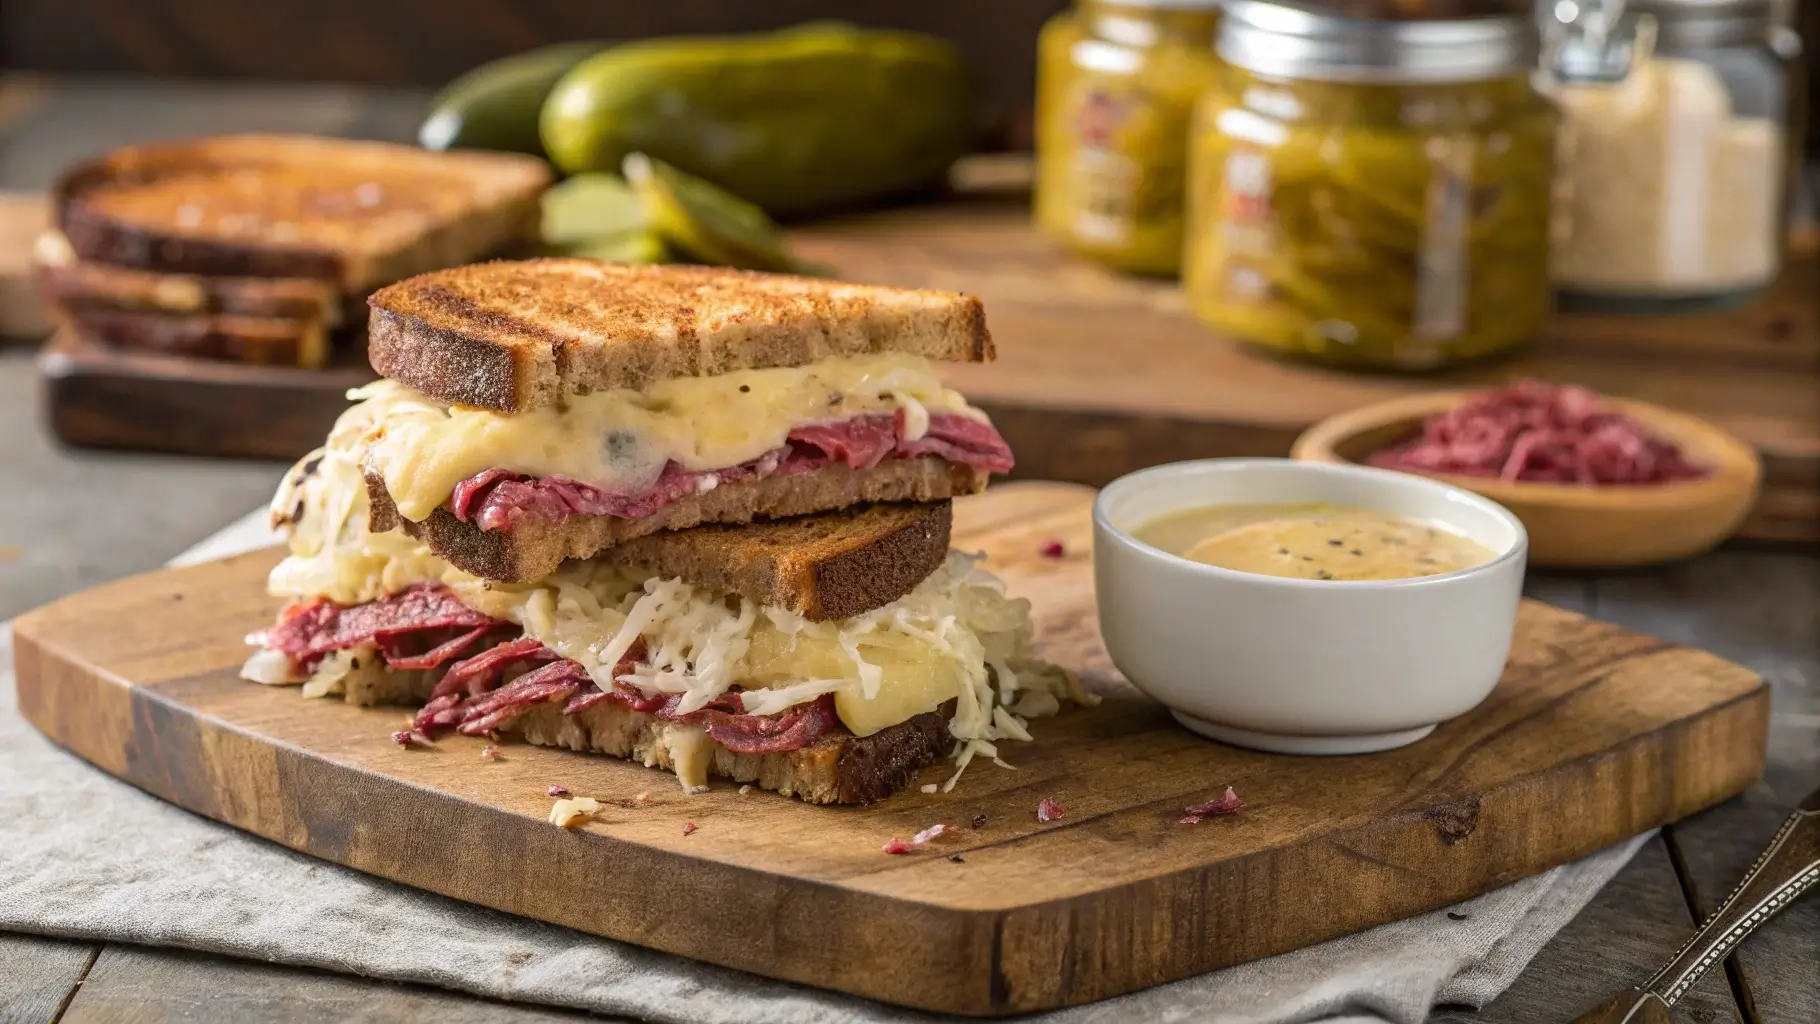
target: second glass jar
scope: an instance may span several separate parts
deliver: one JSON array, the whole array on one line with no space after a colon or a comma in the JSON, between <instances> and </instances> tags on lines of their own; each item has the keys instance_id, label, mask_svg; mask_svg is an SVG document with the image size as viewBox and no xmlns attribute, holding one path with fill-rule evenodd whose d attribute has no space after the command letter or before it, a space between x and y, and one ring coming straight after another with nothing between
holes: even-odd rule
<instances>
[{"instance_id":1,"label":"second glass jar","mask_svg":"<svg viewBox=\"0 0 1820 1024\"><path fill-rule=\"evenodd\" d=\"M1242 342L1328 364L1404 370L1433 368L1510 349L1539 333L1550 311L1549 248L1556 111L1530 81L1535 51L1534 24L1521 16L1432 21L1383 21L1343 18L1255 0L1228 3L1217 49L1226 66L1198 104L1191 134L1183 285L1198 316Z\"/></svg>"},{"instance_id":2,"label":"second glass jar","mask_svg":"<svg viewBox=\"0 0 1820 1024\"><path fill-rule=\"evenodd\" d=\"M1182 241L1184 170L1189 119L1195 100L1214 75L1213 34L1219 18L1217 0L1078 0L1074 7L1049 20L1039 38L1036 125L1035 219L1045 233L1073 251L1129 272L1154 275L1177 273Z\"/></svg>"}]
</instances>

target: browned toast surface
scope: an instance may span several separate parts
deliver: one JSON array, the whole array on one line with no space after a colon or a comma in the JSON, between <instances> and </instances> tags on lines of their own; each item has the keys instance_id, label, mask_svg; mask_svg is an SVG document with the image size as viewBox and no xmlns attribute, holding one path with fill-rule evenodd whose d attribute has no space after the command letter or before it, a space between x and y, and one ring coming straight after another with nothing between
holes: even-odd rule
<instances>
[{"instance_id":1,"label":"browned toast surface","mask_svg":"<svg viewBox=\"0 0 1820 1024\"><path fill-rule=\"evenodd\" d=\"M706 525L679 531L667 531L632 540L611 550L605 557L647 573L738 594L762 605L784 608L812 621L838 621L884 606L908 593L939 567L947 556L952 519L950 501L910 504L873 505L829 513L740 525Z\"/></svg>"},{"instance_id":2,"label":"browned toast surface","mask_svg":"<svg viewBox=\"0 0 1820 1024\"><path fill-rule=\"evenodd\" d=\"M81 335L120 348L141 349L201 358L257 364L320 368L327 363L330 352L329 329L321 322L224 314L177 314L76 305L67 307L53 305L52 317Z\"/></svg>"},{"instance_id":3,"label":"browned toast surface","mask_svg":"<svg viewBox=\"0 0 1820 1024\"><path fill-rule=\"evenodd\" d=\"M440 400L512 413L551 405L566 396L616 388L639 389L664 378L713 375L741 369L800 365L835 356L898 351L940 360L986 362L995 354L979 299L958 293L841 283L811 278L692 266L638 266L577 259L542 259L486 263L427 273L383 288L371 297L370 359L376 371Z\"/></svg>"},{"instance_id":4,"label":"browned toast surface","mask_svg":"<svg viewBox=\"0 0 1820 1024\"><path fill-rule=\"evenodd\" d=\"M285 135L228 135L119 149L70 169L58 179L53 194L57 224L82 259L149 270L225 276L304 277L333 280L343 292L362 293L415 273L478 259L536 231L539 195L552 176L543 161L521 155L477 152L435 153L408 146Z\"/></svg>"},{"instance_id":5,"label":"browned toast surface","mask_svg":"<svg viewBox=\"0 0 1820 1024\"><path fill-rule=\"evenodd\" d=\"M52 301L63 307L89 306L127 310L141 310L179 314L231 314L315 322L334 327L343 319L343 299L332 282L305 278L265 278L167 274L77 260L60 234L48 233L36 248L35 268L42 291Z\"/></svg>"},{"instance_id":6,"label":"browned toast surface","mask_svg":"<svg viewBox=\"0 0 1820 1024\"><path fill-rule=\"evenodd\" d=\"M640 537L707 524L737 524L767 519L784 519L843 509L864 503L933 502L984 490L989 473L932 456L888 460L870 469L856 470L837 464L798 474L725 483L708 492L692 495L641 518L574 517L555 524L529 517L507 530L484 531L440 507L420 524L403 519L380 476L367 473L371 529L378 532L402 528L460 569L475 576L506 582L533 582L550 574L567 558L593 558ZM899 592L877 603L882 604L901 596Z\"/></svg>"}]
</instances>

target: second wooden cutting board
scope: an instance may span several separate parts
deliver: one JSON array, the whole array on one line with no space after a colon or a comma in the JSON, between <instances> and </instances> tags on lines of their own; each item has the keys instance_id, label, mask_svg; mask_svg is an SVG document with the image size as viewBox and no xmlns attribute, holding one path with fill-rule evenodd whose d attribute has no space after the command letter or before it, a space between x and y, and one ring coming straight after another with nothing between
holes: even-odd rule
<instances>
[{"instance_id":1,"label":"second wooden cutting board","mask_svg":"<svg viewBox=\"0 0 1820 1024\"><path fill-rule=\"evenodd\" d=\"M1763 680L1736 664L1535 603L1525 604L1507 674L1488 702L1413 746L1367 757L1297 758L1237 750L1193 737L1117 676L1099 644L1089 563L1089 491L1060 485L1009 485L957 504L956 546L986 551L989 565L1033 603L1044 655L1081 672L1105 703L1034 724L1037 743L1004 745L1015 772L975 764L951 796L910 790L870 808L820 808L724 785L686 798L672 777L626 762L510 745L497 763L478 756L483 741L452 737L431 749L401 749L388 739L404 712L355 708L237 679L245 633L269 624L277 603L262 592L275 552L128 579L45 607L18 620L15 637L20 709L39 730L102 768L170 801L312 855L474 903L761 974L930 1010L997 1016L1089 1002L1324 940L1466 898L1691 813L1739 791L1762 772L1769 699ZM607 812L587 828L565 832L546 823L552 783L604 800ZM938 822L963 826L928 852L888 857L880 845ZM1239 814L1181 825L1183 807L1217 795L1230 783L1248 804ZM1034 809L1047 796L1067 807L1061 820L1039 824ZM1050 540L1064 545L1060 560L1039 553Z\"/></svg>"}]
</instances>

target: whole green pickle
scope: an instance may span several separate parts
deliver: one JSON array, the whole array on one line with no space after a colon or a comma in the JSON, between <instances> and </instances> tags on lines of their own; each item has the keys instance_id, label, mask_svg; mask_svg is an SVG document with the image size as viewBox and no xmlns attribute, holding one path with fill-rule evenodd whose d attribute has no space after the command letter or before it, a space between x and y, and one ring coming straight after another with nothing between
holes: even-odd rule
<instances>
[{"instance_id":1,"label":"whole green pickle","mask_svg":"<svg viewBox=\"0 0 1820 1024\"><path fill-rule=\"evenodd\" d=\"M973 112L970 85L958 51L945 41L909 32L862 29L840 24L816 23L778 32L722 37L680 37L625 44L589 58L564 75L544 104L540 126L545 150L564 172L617 171L628 153L642 152L740 196L773 214L792 215L845 207L941 183L948 167L971 143Z\"/></svg>"},{"instance_id":2,"label":"whole green pickle","mask_svg":"<svg viewBox=\"0 0 1820 1024\"><path fill-rule=\"evenodd\" d=\"M577 41L552 44L505 57L478 66L454 80L437 95L419 132L419 143L428 149L479 148L544 155L538 129L538 117L546 97L561 77L581 61L610 45L602 41Z\"/></svg>"}]
</instances>

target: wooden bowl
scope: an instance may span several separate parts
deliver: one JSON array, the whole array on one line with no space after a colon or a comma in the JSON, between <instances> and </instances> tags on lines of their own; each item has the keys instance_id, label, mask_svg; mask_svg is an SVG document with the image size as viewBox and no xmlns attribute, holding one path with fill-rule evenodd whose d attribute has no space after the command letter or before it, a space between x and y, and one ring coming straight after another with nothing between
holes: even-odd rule
<instances>
[{"instance_id":1,"label":"wooden bowl","mask_svg":"<svg viewBox=\"0 0 1820 1024\"><path fill-rule=\"evenodd\" d=\"M1635 418L1658 437L1676 444L1690 461L1714 470L1706 478L1655 485L1588 486L1510 481L1437 473L1435 478L1488 497L1517 514L1529 532L1531 564L1544 567L1607 568L1661 564L1705 552L1732 535L1754 505L1762 473L1760 458L1748 444L1707 422L1646 403L1606 397L1603 402ZM1456 391L1419 394L1367 406L1321 421L1301 435L1292 447L1292 458L1313 461L1362 464L1370 453L1393 444L1418 429L1423 419L1459 404L1473 393Z\"/></svg>"}]
</instances>

